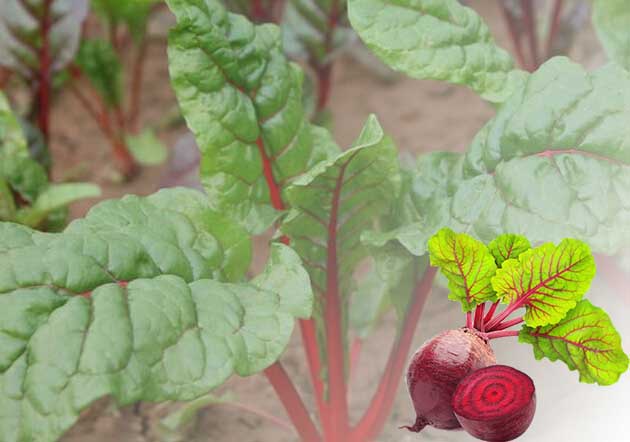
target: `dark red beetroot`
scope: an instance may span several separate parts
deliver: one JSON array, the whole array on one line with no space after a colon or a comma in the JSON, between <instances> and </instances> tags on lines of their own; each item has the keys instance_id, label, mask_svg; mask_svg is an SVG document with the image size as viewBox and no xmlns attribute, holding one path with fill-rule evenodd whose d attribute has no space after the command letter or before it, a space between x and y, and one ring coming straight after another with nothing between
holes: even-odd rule
<instances>
[{"instance_id":1,"label":"dark red beetroot","mask_svg":"<svg viewBox=\"0 0 630 442\"><path fill-rule=\"evenodd\" d=\"M461 425L468 433L477 438L489 442L506 442L515 439L524 433L532 422L536 406L535 388L532 379L524 373L511 367L500 365L494 365L472 373L462 380L455 392L452 401L454 411Z\"/></svg>"},{"instance_id":2,"label":"dark red beetroot","mask_svg":"<svg viewBox=\"0 0 630 442\"><path fill-rule=\"evenodd\" d=\"M418 432L428 425L443 429L453 429L460 428L460 424L454 414L451 404L451 400L459 382L471 372L496 363L495 356L487 341L474 330L464 328L444 332L423 344L413 356L407 372L407 385L417 416L416 421L413 426L404 427L411 431Z\"/></svg>"}]
</instances>

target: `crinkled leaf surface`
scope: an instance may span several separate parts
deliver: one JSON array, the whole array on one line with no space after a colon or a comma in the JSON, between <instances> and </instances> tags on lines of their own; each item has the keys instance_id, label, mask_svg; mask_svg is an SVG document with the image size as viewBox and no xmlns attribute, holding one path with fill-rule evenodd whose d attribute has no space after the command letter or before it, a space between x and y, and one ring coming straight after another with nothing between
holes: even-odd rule
<instances>
[{"instance_id":1,"label":"crinkled leaf surface","mask_svg":"<svg viewBox=\"0 0 630 442\"><path fill-rule=\"evenodd\" d=\"M338 150L325 134L305 121L301 97L302 73L298 67L289 63L283 54L279 29L274 25L253 25L243 17L227 12L218 0L169 0L168 4L179 22L171 32L169 40L169 61L172 83L188 125L194 134L202 154L200 169L201 178L210 200L216 209L241 222L252 232L262 232L278 215L271 198L269 180L273 180L282 191L297 177Z\"/></svg>"},{"instance_id":2,"label":"crinkled leaf surface","mask_svg":"<svg viewBox=\"0 0 630 442\"><path fill-rule=\"evenodd\" d=\"M630 118L630 74L618 66L609 65L590 73L565 58L557 57L547 62L527 79L526 87L501 106L496 116L482 129L465 155L436 153L420 159L413 188L414 198L428 229L435 231L446 225L457 231L467 232L484 241L489 241L503 233L520 233L535 243L557 241L568 236L587 241L594 251L612 254L630 242L630 126L626 123Z\"/></svg>"},{"instance_id":3,"label":"crinkled leaf surface","mask_svg":"<svg viewBox=\"0 0 630 442\"><path fill-rule=\"evenodd\" d=\"M342 0L331 1L325 0L288 0L283 16L282 26L284 46L288 55L298 58L306 59L320 66L328 64L344 47L349 40L352 33L347 22L346 1Z\"/></svg>"},{"instance_id":4,"label":"crinkled leaf surface","mask_svg":"<svg viewBox=\"0 0 630 442\"><path fill-rule=\"evenodd\" d=\"M523 253L516 259L507 260L492 279L492 286L504 302L526 308L525 323L531 327L543 326L557 323L577 304L588 290L595 273L595 262L588 246L579 240L565 239L557 246L551 243L547 243Z\"/></svg>"},{"instance_id":5,"label":"crinkled leaf surface","mask_svg":"<svg viewBox=\"0 0 630 442\"><path fill-rule=\"evenodd\" d=\"M531 248L531 244L527 238L521 235L511 234L508 233L500 235L489 243L488 248L494 257L498 267L501 267L504 262L509 259L516 259L523 253Z\"/></svg>"},{"instance_id":6,"label":"crinkled leaf surface","mask_svg":"<svg viewBox=\"0 0 630 442\"><path fill-rule=\"evenodd\" d=\"M536 359L548 358L552 361L562 360L572 370L578 370L581 382L609 385L615 383L628 367L628 356L624 353L621 343L621 337L614 327L608 315L600 308L593 306L588 300L582 300L566 316L562 321L557 324L534 328L525 326L521 331L519 337L520 342L532 344Z\"/></svg>"},{"instance_id":7,"label":"crinkled leaf surface","mask_svg":"<svg viewBox=\"0 0 630 442\"><path fill-rule=\"evenodd\" d=\"M442 273L449 280L449 299L461 302L464 311L471 311L479 304L498 299L490 281L497 271L495 260L485 244L464 233L456 233L445 227L438 232L428 241L428 247L431 265L439 267Z\"/></svg>"},{"instance_id":8,"label":"crinkled leaf surface","mask_svg":"<svg viewBox=\"0 0 630 442\"><path fill-rule=\"evenodd\" d=\"M43 40L41 36L42 29L40 25L45 17L49 18L51 25L47 38L52 70L58 71L64 68L72 59L79 45L81 25L86 16L88 9L88 0L53 0L49 2L42 0L3 0L0 4L0 64L15 70L30 78L38 70L40 65L39 52L42 48ZM48 9L43 6L47 3L51 4Z\"/></svg>"},{"instance_id":9,"label":"crinkled leaf surface","mask_svg":"<svg viewBox=\"0 0 630 442\"><path fill-rule=\"evenodd\" d=\"M74 222L61 234L42 234L14 224L0 224L0 431L6 442L54 441L75 422L80 411L99 397L111 394L121 405L140 400L156 401L192 399L206 393L233 374L248 375L260 371L275 361L288 343L293 328L294 316L309 313L312 302L307 272L299 269L299 257L284 245L274 246L269 267L255 284L223 282L209 278L220 273L223 263L216 261L216 250L208 249L213 232L203 230L205 210L196 206L202 200L190 195L181 211L177 203L184 192L193 195L195 190L162 191L149 198L130 197L103 203L92 209L86 218ZM294 291L279 293L277 279Z\"/></svg>"},{"instance_id":10,"label":"crinkled leaf surface","mask_svg":"<svg viewBox=\"0 0 630 442\"><path fill-rule=\"evenodd\" d=\"M496 45L488 28L474 10L460 4L457 0L348 0L349 19L354 29L369 48L384 62L394 69L415 78L443 80L458 84L467 85L487 100L501 102L511 94L513 87L521 81L523 73L512 70L513 61L508 53Z\"/></svg>"},{"instance_id":11,"label":"crinkled leaf surface","mask_svg":"<svg viewBox=\"0 0 630 442\"><path fill-rule=\"evenodd\" d=\"M592 17L594 26L598 36L610 58L621 65L626 69L630 69L630 10L626 1L622 0L594 0Z\"/></svg>"}]
</instances>

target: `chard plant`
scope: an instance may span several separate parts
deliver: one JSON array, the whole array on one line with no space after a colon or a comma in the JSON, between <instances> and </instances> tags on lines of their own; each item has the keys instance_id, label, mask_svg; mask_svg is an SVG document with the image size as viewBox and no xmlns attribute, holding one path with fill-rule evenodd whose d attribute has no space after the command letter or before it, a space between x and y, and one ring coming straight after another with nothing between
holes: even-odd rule
<instances>
[{"instance_id":1,"label":"chard plant","mask_svg":"<svg viewBox=\"0 0 630 442\"><path fill-rule=\"evenodd\" d=\"M389 66L419 79L429 78L465 85L496 106L496 113L463 153L435 152L419 157L416 164L401 164L394 143L372 115L352 146L340 150L327 130L310 123L302 101L303 72L285 57L280 29L274 24L255 25L242 16L228 12L219 0L168 0L178 22L169 35L169 72L184 116L201 150L200 176L205 192L179 188L103 202L58 234L43 234L16 224L0 223L0 433L9 442L54 441L77 420L80 412L100 397L111 396L121 405L142 401L195 400L233 375L265 374L302 441L361 442L376 440L389 416L423 308L439 266L450 281L451 297L463 302L467 330L450 333L470 355L469 373L458 371L445 412L474 436L505 440L527 428L536 399L527 375L494 364L494 357L483 340L516 334L510 327L522 324L520 340L533 345L535 356L564 361L585 382L613 384L628 366L619 338L606 314L583 299L595 271L591 251L612 255L628 244L630 149L626 125L630 114L630 73L615 61L591 73L563 56L551 59L531 73L515 69L510 55L496 45L479 15L455 1L349 0L349 21L368 47ZM348 406L350 366L366 337L386 310L393 309L398 317L397 333L373 396L359 420L351 421ZM298 321L317 415L317 422L279 360ZM482 403L483 416L471 412L467 397L497 378L520 396L499 415L489 400ZM275 228L266 269L252 279L247 276L251 258L251 236ZM420 426L440 423L423 409L421 400L415 403ZM375 271L356 281L357 267L370 260ZM496 434L496 422L518 422L511 433ZM349 344L350 329L360 339ZM506 254L506 242L518 245Z\"/></svg>"},{"instance_id":2,"label":"chard plant","mask_svg":"<svg viewBox=\"0 0 630 442\"><path fill-rule=\"evenodd\" d=\"M151 16L162 3L157 0L128 1L112 0L93 0L92 5L93 11L101 20L99 29L93 25L81 42L75 62L68 67L68 71L73 81L69 86L72 93L95 122L111 146L114 163L124 179L132 178L139 170L140 165L158 165L166 159L166 150L153 131L140 124L144 72L150 41L148 30L148 24ZM124 69L127 64L130 68Z\"/></svg>"}]
</instances>

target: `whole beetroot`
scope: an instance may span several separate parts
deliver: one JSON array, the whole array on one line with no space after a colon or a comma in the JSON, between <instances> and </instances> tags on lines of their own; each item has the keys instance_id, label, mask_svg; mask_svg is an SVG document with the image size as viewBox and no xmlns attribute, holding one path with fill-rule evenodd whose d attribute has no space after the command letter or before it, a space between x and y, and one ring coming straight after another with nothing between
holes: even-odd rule
<instances>
[{"instance_id":1,"label":"whole beetroot","mask_svg":"<svg viewBox=\"0 0 630 442\"><path fill-rule=\"evenodd\" d=\"M409 393L413 403L417 417L414 425L403 427L414 432L418 432L428 425L441 429L455 429L460 428L460 424L453 412L451 401L456 388L461 380L470 373L496 363L496 358L488 342L472 329L462 328L444 332L424 343L413 356L408 369L406 379Z\"/></svg>"}]
</instances>

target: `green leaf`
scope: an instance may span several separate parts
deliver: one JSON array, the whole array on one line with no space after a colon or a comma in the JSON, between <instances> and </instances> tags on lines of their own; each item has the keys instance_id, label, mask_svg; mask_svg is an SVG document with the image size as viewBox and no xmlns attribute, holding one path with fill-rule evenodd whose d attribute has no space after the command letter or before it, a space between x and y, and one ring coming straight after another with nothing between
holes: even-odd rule
<instances>
[{"instance_id":1,"label":"green leaf","mask_svg":"<svg viewBox=\"0 0 630 442\"><path fill-rule=\"evenodd\" d=\"M286 53L293 58L307 59L317 66L324 66L332 62L349 41L352 34L347 22L346 0L340 0L333 2L322 0L289 0L284 11L282 24L283 38ZM331 24L331 18L335 17L334 24Z\"/></svg>"},{"instance_id":2,"label":"green leaf","mask_svg":"<svg viewBox=\"0 0 630 442\"><path fill-rule=\"evenodd\" d=\"M546 357L553 361L561 360L572 370L578 370L581 382L608 385L614 384L628 368L628 356L623 352L620 335L615 329L608 315L600 308L593 306L588 300L582 300L566 316L562 321L554 325L533 328L525 326L520 332L519 341L533 345L535 358L539 360Z\"/></svg>"},{"instance_id":3,"label":"green leaf","mask_svg":"<svg viewBox=\"0 0 630 442\"><path fill-rule=\"evenodd\" d=\"M589 248L585 243L574 239L565 239L558 246L548 243L522 253L518 258L505 261L492 280L492 286L504 302L526 308L525 323L531 327L543 326L558 323L582 298L589 288L596 271L594 260Z\"/></svg>"},{"instance_id":4,"label":"green leaf","mask_svg":"<svg viewBox=\"0 0 630 442\"><path fill-rule=\"evenodd\" d=\"M463 310L467 312L472 310L479 304L497 299L497 295L493 289L490 279L495 275L497 268L494 258L484 244L464 233L456 233L446 227L438 232L428 241L428 247L431 265L439 267L442 273L449 280L449 299L461 302Z\"/></svg>"},{"instance_id":5,"label":"green leaf","mask_svg":"<svg viewBox=\"0 0 630 442\"><path fill-rule=\"evenodd\" d=\"M16 219L19 223L35 228L39 227L42 222L53 212L57 210L62 209L71 203L81 199L98 197L101 193L100 189L97 185L86 183L64 183L62 184L52 184L39 194L32 206L23 208L18 211Z\"/></svg>"},{"instance_id":6,"label":"green leaf","mask_svg":"<svg viewBox=\"0 0 630 442\"><path fill-rule=\"evenodd\" d=\"M498 267L501 267L506 260L511 259L518 259L519 256L531 248L531 244L527 238L521 235L511 234L502 234L493 240L488 244L488 248L494 257Z\"/></svg>"},{"instance_id":7,"label":"green leaf","mask_svg":"<svg viewBox=\"0 0 630 442\"><path fill-rule=\"evenodd\" d=\"M282 191L300 175L338 150L327 134L321 142L323 133L306 122L302 104L302 73L298 67L289 63L283 54L279 29L274 25L253 25L243 17L226 12L218 0L168 0L178 22L169 36L169 61L172 83L188 125L196 137L202 156L200 168L201 180L215 209L242 223L251 232L261 232L279 216L280 203L271 201L270 186L275 185Z\"/></svg>"},{"instance_id":8,"label":"green leaf","mask_svg":"<svg viewBox=\"0 0 630 442\"><path fill-rule=\"evenodd\" d=\"M205 211L190 207L199 199L189 197L183 211L175 204L165 205L171 196L178 197L187 191L180 189L173 192L165 190L149 198L127 197L118 201L107 201L93 208L85 219L75 221L61 234L43 234L12 224L0 224L0 416L0 433L6 442L55 441L77 420L80 412L98 398L110 395L121 405L140 401L190 400L203 395L234 373L245 376L261 371L277 359L291 338L295 314L309 313L312 297L305 271L298 271L299 257L286 248L277 248L259 284L227 283L207 278L218 270L207 255L206 239L211 233L203 230L197 217ZM275 281L283 281L282 289L290 287L296 291L277 292Z\"/></svg>"},{"instance_id":9,"label":"green leaf","mask_svg":"<svg viewBox=\"0 0 630 442\"><path fill-rule=\"evenodd\" d=\"M4 181L27 202L33 202L37 196L47 185L47 175L42 166L30 158L25 138L18 120L12 112L4 94L0 92L0 178Z\"/></svg>"},{"instance_id":10,"label":"green leaf","mask_svg":"<svg viewBox=\"0 0 630 442\"><path fill-rule=\"evenodd\" d=\"M14 219L16 212L16 208L15 203L11 189L7 183L0 176L0 221L11 221Z\"/></svg>"},{"instance_id":11,"label":"green leaf","mask_svg":"<svg viewBox=\"0 0 630 442\"><path fill-rule=\"evenodd\" d=\"M371 227L387 210L392 201L398 194L400 182L398 161L395 147L391 139L384 134L375 117L371 116L352 147L334 158L321 162L295 181L287 190L286 195L292 208L280 227L281 232L290 238L292 247L298 252L310 274L311 283L319 299L323 299L328 287L337 291L341 299L342 315L346 318L347 304L354 287L353 273L360 261L368 256L367 247L360 241L361 233ZM323 307L322 302L315 304L314 317L319 333L324 334ZM324 368L327 362L324 344L320 339L320 354ZM333 271L329 272L331 262L335 263Z\"/></svg>"},{"instance_id":12,"label":"green leaf","mask_svg":"<svg viewBox=\"0 0 630 442\"><path fill-rule=\"evenodd\" d=\"M598 36L607 53L610 58L628 70L630 70L630 30L628 25L630 22L630 13L627 2L623 0L595 0L593 3L593 11L592 15L593 23Z\"/></svg>"},{"instance_id":13,"label":"green leaf","mask_svg":"<svg viewBox=\"0 0 630 442\"><path fill-rule=\"evenodd\" d=\"M442 80L457 84L467 85L486 99L493 102L503 102L522 80L525 73L511 70L513 62L509 54L495 44L488 28L473 10L463 6L456 0L435 1L431 0L348 0L349 17L353 27L367 46L387 65L414 78Z\"/></svg>"},{"instance_id":14,"label":"green leaf","mask_svg":"<svg viewBox=\"0 0 630 442\"><path fill-rule=\"evenodd\" d=\"M153 166L163 164L166 160L168 156L168 151L166 147L152 130L146 130L137 135L128 135L126 138L127 145L134 158L141 164L147 166Z\"/></svg>"},{"instance_id":15,"label":"green leaf","mask_svg":"<svg viewBox=\"0 0 630 442\"><path fill-rule=\"evenodd\" d=\"M110 42L105 40L85 39L82 42L76 57L76 63L80 67L81 71L89 80L92 85L99 93L102 97L104 102L111 108L120 106L122 102L122 95L123 73L122 64L116 51L113 47Z\"/></svg>"},{"instance_id":16,"label":"green leaf","mask_svg":"<svg viewBox=\"0 0 630 442\"><path fill-rule=\"evenodd\" d=\"M3 0L0 4L0 64L16 71L26 78L33 79L37 76L40 68L40 53L44 41L48 42L48 53L52 62L50 67L53 72L61 71L73 59L79 44L82 23L88 13L88 0ZM44 21L44 3L48 3L49 19L51 24L46 35L46 39L41 39L45 29L40 26Z\"/></svg>"},{"instance_id":17,"label":"green leaf","mask_svg":"<svg viewBox=\"0 0 630 442\"><path fill-rule=\"evenodd\" d=\"M389 200L397 194L399 187L399 177L395 146L390 138L384 134L376 118L371 115L353 147L334 158L318 164L293 183L286 193L292 208L281 226L281 231L290 237L292 245L307 264L315 289L323 293L326 283L326 263L328 253L334 253L329 246L329 241L336 238L338 270L345 285L349 283L353 269L362 257L366 257L366 250L360 240L361 233L372 225L376 218L389 207Z\"/></svg>"},{"instance_id":18,"label":"green leaf","mask_svg":"<svg viewBox=\"0 0 630 442\"><path fill-rule=\"evenodd\" d=\"M630 231L627 224L630 219L630 125L630 73L613 64L590 73L562 56L548 61L529 77L526 87L501 106L496 116L479 132L465 156L434 154L421 160L413 188L415 202L429 230L434 232L445 225L487 242L504 233L524 234L533 243L559 241L568 236L588 242L594 251L611 254L630 244Z\"/></svg>"}]
</instances>

